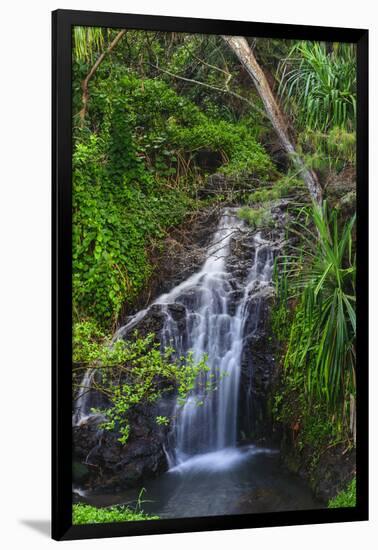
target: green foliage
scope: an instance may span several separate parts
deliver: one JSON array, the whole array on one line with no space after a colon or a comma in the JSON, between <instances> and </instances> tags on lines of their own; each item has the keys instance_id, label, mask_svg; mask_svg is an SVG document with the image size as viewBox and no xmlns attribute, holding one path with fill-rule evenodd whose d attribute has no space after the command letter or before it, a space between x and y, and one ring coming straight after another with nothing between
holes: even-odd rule
<instances>
[{"instance_id":1,"label":"green foliage","mask_svg":"<svg viewBox=\"0 0 378 550\"><path fill-rule=\"evenodd\" d=\"M223 156L224 165L223 170L232 173L245 170L261 178L265 177L274 170L270 158L258 143L248 127L242 122L236 124L210 117L186 97L178 94L162 80L154 79L142 79L129 71L120 71L119 77L110 83L106 80L101 80L92 94L92 115L100 124L100 116L109 109L109 98L114 109L114 98L116 98L116 116L124 121L128 116L128 127L134 128L133 137L140 158L144 159L146 165L156 177L177 177L177 172L182 175L187 175L189 170L195 172L200 168L197 163L199 151L219 153Z\"/></svg>"},{"instance_id":2,"label":"green foliage","mask_svg":"<svg viewBox=\"0 0 378 550\"><path fill-rule=\"evenodd\" d=\"M272 201L280 197L279 190L273 187L271 188L264 187L266 188L259 189L255 191L247 196L247 200L248 204L254 204L263 203L267 202Z\"/></svg>"},{"instance_id":3,"label":"green foliage","mask_svg":"<svg viewBox=\"0 0 378 550\"><path fill-rule=\"evenodd\" d=\"M277 255L274 262L273 279L275 286L276 301L271 311L270 321L273 333L277 339L278 343L282 346L288 341L290 333L290 328L293 316L292 310L290 307L290 293L289 280L287 275L289 266L289 259L286 255L280 258Z\"/></svg>"},{"instance_id":4,"label":"green foliage","mask_svg":"<svg viewBox=\"0 0 378 550\"><path fill-rule=\"evenodd\" d=\"M356 478L353 478L346 489L333 498L328 502L328 508L341 508L356 507Z\"/></svg>"},{"instance_id":5,"label":"green foliage","mask_svg":"<svg viewBox=\"0 0 378 550\"><path fill-rule=\"evenodd\" d=\"M342 422L334 416L330 414L326 403L317 398L309 399L303 384L303 376L297 372L290 372L285 374L282 384L276 394L274 400L273 411L273 415L276 421L280 422L287 426L291 427L297 423L298 428L295 443L297 449L301 451L307 447L311 448L312 457L311 461L310 468L316 467L318 460L325 449L329 448L345 441L345 431Z\"/></svg>"},{"instance_id":6,"label":"green foliage","mask_svg":"<svg viewBox=\"0 0 378 550\"><path fill-rule=\"evenodd\" d=\"M277 358L284 367L281 376L281 383L275 395L273 413L276 420L291 428L296 427L295 446L299 452L307 448L311 449L311 460L308 465L310 472L315 470L322 453L335 445L350 445L349 422L350 395L355 395L354 367L355 316L354 303L355 258L352 252L354 217L339 230L338 211L329 209L325 203L322 207L305 208L301 210L298 218L288 230L293 234L297 234L300 240L299 245L292 248L289 254L276 259L274 272L277 300L272 312L272 327L281 349L281 356Z\"/></svg>"},{"instance_id":7,"label":"green foliage","mask_svg":"<svg viewBox=\"0 0 378 550\"><path fill-rule=\"evenodd\" d=\"M345 405L351 393L355 394L355 334L356 330L355 297L355 284L356 262L352 249L352 234L355 221L355 215L339 231L337 210L330 212L325 202L323 207L313 206L311 217L318 238L314 239L313 230L298 222L298 227L302 230L303 248L301 254L304 261L292 270L291 276L295 278L291 286L300 291L301 295L292 327L285 362L285 368L294 371L304 372L305 387L310 396L316 395L327 403L332 410L345 414Z\"/></svg>"},{"instance_id":8,"label":"green foliage","mask_svg":"<svg viewBox=\"0 0 378 550\"><path fill-rule=\"evenodd\" d=\"M94 53L98 53L103 50L105 42L105 35L106 31L104 29L97 27L89 27L73 26L73 49L74 59L78 62L94 62Z\"/></svg>"},{"instance_id":9,"label":"green foliage","mask_svg":"<svg viewBox=\"0 0 378 550\"><path fill-rule=\"evenodd\" d=\"M85 504L78 503L80 504L73 504L72 510L73 514L73 524L76 525L89 524L106 523L130 521L152 520L160 518L157 516L150 516L141 511L134 511L126 506L114 506L103 508L98 508Z\"/></svg>"},{"instance_id":10,"label":"green foliage","mask_svg":"<svg viewBox=\"0 0 378 550\"><path fill-rule=\"evenodd\" d=\"M302 180L297 178L295 174L288 174L281 177L270 186L264 185L259 188L245 197L245 201L250 205L269 202L282 198L290 197L304 189L304 184Z\"/></svg>"},{"instance_id":11,"label":"green foliage","mask_svg":"<svg viewBox=\"0 0 378 550\"><path fill-rule=\"evenodd\" d=\"M124 364L127 360L129 353L123 340L119 340L112 342L112 337L106 336L102 328L92 320L74 323L73 338L73 362L75 365L86 366L92 365L93 368L102 367L106 368L111 367L115 367Z\"/></svg>"},{"instance_id":12,"label":"green foliage","mask_svg":"<svg viewBox=\"0 0 378 550\"><path fill-rule=\"evenodd\" d=\"M125 362L124 366L119 366L112 374L102 381L102 386L112 406L103 411L106 419L103 426L106 430L115 430L121 434L119 440L122 444L126 443L129 437L131 428L129 421L130 412L140 403L154 403L167 391L177 390L178 402L184 403L188 395L194 388L196 382L200 375L208 370L205 360L195 363L192 354L188 353L186 357L174 358L174 348L167 348L161 352L159 343L154 342L154 335L150 334L145 339L137 339L133 342L124 343ZM170 421L164 417L157 417L156 420L159 425L167 425ZM114 385L114 379L120 380L118 384Z\"/></svg>"},{"instance_id":13,"label":"green foliage","mask_svg":"<svg viewBox=\"0 0 378 550\"><path fill-rule=\"evenodd\" d=\"M265 227L269 227L273 225L273 222L271 214L270 209L265 207L251 208L244 206L238 210L237 214L239 218L246 221L251 226L256 228Z\"/></svg>"},{"instance_id":14,"label":"green foliage","mask_svg":"<svg viewBox=\"0 0 378 550\"><path fill-rule=\"evenodd\" d=\"M127 129L123 126L115 126L111 138L106 139L95 134L83 135L76 143L73 159L73 287L74 312L78 319L92 316L104 324L114 323L124 303L132 301L150 276L152 268L148 260L147 248L152 239L164 236L165 229L181 221L190 206L190 199L183 191L163 187L157 188L137 155ZM108 161L113 155L113 162Z\"/></svg>"},{"instance_id":15,"label":"green foliage","mask_svg":"<svg viewBox=\"0 0 378 550\"><path fill-rule=\"evenodd\" d=\"M159 425L168 426L170 422L169 418L165 416L157 416L156 419L157 424Z\"/></svg>"},{"instance_id":16,"label":"green foliage","mask_svg":"<svg viewBox=\"0 0 378 550\"><path fill-rule=\"evenodd\" d=\"M156 342L152 333L143 338L136 338L130 341L118 340L112 343L93 322L84 322L75 324L74 337L74 363L81 368L90 366L101 373L101 379L96 386L107 398L110 404L109 408L101 411L105 417L103 428L120 434L119 440L122 444L126 443L131 432L129 419L132 412L139 404L156 402L165 391L177 391L179 402L184 403L188 395L194 388L195 383L198 383L201 374L208 371L205 357L196 364L193 359L193 354L189 352L185 357L175 358L173 348L168 347L161 351L159 343ZM155 421L160 425L169 425L169 419L163 416L158 416ZM206 392L212 389L206 386Z\"/></svg>"},{"instance_id":17,"label":"green foliage","mask_svg":"<svg viewBox=\"0 0 378 550\"><path fill-rule=\"evenodd\" d=\"M346 165L354 165L356 160L356 136L355 131L351 132L336 126L327 133L320 131L307 129L300 133L298 137L298 149L302 154L307 165L319 173L328 173L332 170L339 171L343 169Z\"/></svg>"},{"instance_id":18,"label":"green foliage","mask_svg":"<svg viewBox=\"0 0 378 550\"><path fill-rule=\"evenodd\" d=\"M308 127L315 130L327 131L335 126L351 129L355 128L356 106L356 61L355 46L347 44L333 44L330 52L325 43L303 41L295 44L284 63L280 83L280 95L293 110L297 121L303 128Z\"/></svg>"}]
</instances>

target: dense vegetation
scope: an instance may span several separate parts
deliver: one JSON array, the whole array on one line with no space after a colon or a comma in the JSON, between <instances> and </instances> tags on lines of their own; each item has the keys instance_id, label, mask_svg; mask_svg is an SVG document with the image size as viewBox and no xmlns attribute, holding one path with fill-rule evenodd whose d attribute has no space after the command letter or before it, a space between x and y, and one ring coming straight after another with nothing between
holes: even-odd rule
<instances>
[{"instance_id":1,"label":"dense vegetation","mask_svg":"<svg viewBox=\"0 0 378 550\"><path fill-rule=\"evenodd\" d=\"M124 304L131 304L152 273L152 267L148 258L148 248L154 240L162 240L169 228L180 223L189 210L197 207L196 190L209 170L201 168L201 153L214 157L222 170L230 174L245 172L257 178L266 179L274 170L270 158L255 138L248 119L236 122L222 119L219 112L203 111L190 99L179 93L162 80L138 74L131 58L131 64L103 62L91 87L89 116L83 127L79 125L75 130L75 147L73 160L74 178L74 266L74 314L76 319L92 317L105 326L113 327ZM83 79L89 65L76 62L75 69L77 85ZM75 111L79 112L80 94L77 88L74 104Z\"/></svg>"},{"instance_id":2,"label":"dense vegetation","mask_svg":"<svg viewBox=\"0 0 378 550\"><path fill-rule=\"evenodd\" d=\"M337 210L333 210L331 216L326 202L323 207L313 206L310 212L305 211L306 217L313 225L312 230L298 220L294 225L301 234L304 246L294 250L289 260L285 257L281 265L277 264L277 304L273 314L274 329L283 349L282 361L283 367L282 383L276 396L275 417L286 424L298 428L296 444L300 452L307 447L311 448L310 470L315 470L321 455L329 448L338 445L348 448L353 446L350 419L353 412L355 393L355 340L356 322L354 305L355 295L355 257L353 253L352 234L355 220L353 216L340 231ZM314 229L318 234L318 239L314 241Z\"/></svg>"},{"instance_id":3,"label":"dense vegetation","mask_svg":"<svg viewBox=\"0 0 378 550\"><path fill-rule=\"evenodd\" d=\"M355 217L332 192L332 181L348 179L355 166L355 120L356 98L355 56L354 46L259 39L252 44L283 110L298 154L319 179L326 201L313 205L300 173L290 165L290 159L272 158L278 141L252 82L221 37L194 35L127 31L112 48L117 30L75 28L74 39L73 254L74 366L79 374L88 366L102 370L100 389L109 398L105 428L118 430L121 442L126 445L130 431L129 413L136 404L157 400L161 393L161 380L185 399L200 372L206 369L206 359L195 365L191 357L175 359L173 349L160 350L152 335L110 345L115 327L132 311L142 290L147 289L155 273L150 251L155 247L162 249L171 230L186 221L188 214L214 203L229 201L240 204L239 216L256 228L274 226L267 205L280 199L291 199L291 222L287 235L295 240L277 260L275 274L277 301L271 316L278 347L281 376L274 404L275 420L287 426L300 426L295 443L300 453L307 445L313 449L313 468L324 450L337 445L350 449L354 444L350 420L355 410ZM87 523L146 519L142 512L135 513L126 508L96 509L80 504L74 506L74 523ZM254 182L224 195L202 198L200 191L210 173L223 172L233 181ZM346 494L333 500L330 506L352 506L352 483ZM91 75L91 69L104 51L103 60ZM89 73L84 102L82 86ZM160 416L156 422L164 424L171 420ZM122 374L122 384L113 383Z\"/></svg>"}]
</instances>

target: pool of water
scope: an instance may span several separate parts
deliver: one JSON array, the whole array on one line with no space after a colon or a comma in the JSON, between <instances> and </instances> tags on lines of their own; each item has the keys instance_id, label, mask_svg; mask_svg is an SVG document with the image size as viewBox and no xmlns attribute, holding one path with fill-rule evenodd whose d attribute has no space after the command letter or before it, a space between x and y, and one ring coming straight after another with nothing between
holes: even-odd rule
<instances>
[{"instance_id":1,"label":"pool of water","mask_svg":"<svg viewBox=\"0 0 378 550\"><path fill-rule=\"evenodd\" d=\"M315 500L309 488L299 477L292 474L283 468L278 451L251 446L231 448L185 458L180 463L158 478L145 482L141 506L144 512L166 518L200 517L222 515L284 511L322 508L325 505ZM135 489L112 494L85 494L84 499L87 503L97 506L107 506L117 504L126 504L134 507L140 490Z\"/></svg>"}]
</instances>

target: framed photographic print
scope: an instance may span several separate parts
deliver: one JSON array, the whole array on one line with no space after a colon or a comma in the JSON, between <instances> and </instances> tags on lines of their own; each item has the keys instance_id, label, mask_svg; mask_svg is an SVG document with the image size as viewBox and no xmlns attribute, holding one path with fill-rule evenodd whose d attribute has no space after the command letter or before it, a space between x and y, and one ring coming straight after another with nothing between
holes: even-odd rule
<instances>
[{"instance_id":1,"label":"framed photographic print","mask_svg":"<svg viewBox=\"0 0 378 550\"><path fill-rule=\"evenodd\" d=\"M53 539L68 539L364 520L368 519L367 210L367 40L367 30L57 10L53 18Z\"/></svg>"}]
</instances>

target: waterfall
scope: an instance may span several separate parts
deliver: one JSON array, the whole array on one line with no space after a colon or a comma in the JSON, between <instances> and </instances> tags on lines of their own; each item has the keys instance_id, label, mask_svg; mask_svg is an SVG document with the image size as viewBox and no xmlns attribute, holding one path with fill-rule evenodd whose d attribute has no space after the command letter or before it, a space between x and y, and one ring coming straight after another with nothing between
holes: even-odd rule
<instances>
[{"instance_id":1,"label":"waterfall","mask_svg":"<svg viewBox=\"0 0 378 550\"><path fill-rule=\"evenodd\" d=\"M75 404L73 417L72 422L74 426L79 425L83 422L89 417L91 413L91 409L94 405L92 403L92 390L91 388L95 374L95 369L89 367L85 372L76 396L75 400Z\"/></svg>"},{"instance_id":2,"label":"waterfall","mask_svg":"<svg viewBox=\"0 0 378 550\"><path fill-rule=\"evenodd\" d=\"M99 372L94 366L87 368L85 372L74 400L74 409L72 419L72 426L78 426L86 422L91 417L95 416L100 420L102 417L101 413L95 412L97 413L92 412L93 409L99 409L105 405L105 398L94 387L95 382L99 380Z\"/></svg>"},{"instance_id":3,"label":"waterfall","mask_svg":"<svg viewBox=\"0 0 378 550\"><path fill-rule=\"evenodd\" d=\"M249 331L257 330L262 290L270 285L273 265L273 253L269 243L263 240L258 232L254 237L254 258L247 274L241 298L235 309L235 289L231 282L231 275L227 268L227 260L230 254L230 242L232 237L243 230L243 223L233 214L227 211L222 217L209 250L208 257L200 270L175 288L171 292L160 297L155 303L168 304L174 302L183 304L186 308L186 320L187 334L185 335L186 349L180 349L179 332L175 322L168 310L163 330L163 342L166 344L171 342L181 353L192 349L195 361L199 361L206 354L209 371L201 376L194 391L183 406L177 405L176 412L174 461L178 463L195 454L208 452L236 446L239 386L242 354L247 320Z\"/></svg>"},{"instance_id":4,"label":"waterfall","mask_svg":"<svg viewBox=\"0 0 378 550\"><path fill-rule=\"evenodd\" d=\"M226 209L221 217L207 253L207 258L199 270L169 292L158 297L149 308L138 312L130 321L115 334L115 339L127 336L131 329L139 323L153 306L158 307L164 312L164 323L160 336L162 347L172 345L181 356L191 350L195 362L206 356L209 370L201 375L194 389L183 406L177 402L171 447L168 451L170 464L181 464L192 456L235 447L238 437L237 416L242 356L247 330L249 336L258 328L261 304L265 289L270 288L274 256L272 246L257 233L250 237L250 245L253 253L241 282L236 282L233 270L229 264L233 239L241 239L246 233L244 222L238 219L233 209ZM93 370L85 374L77 400L78 412L75 418L76 423L87 417L90 410L90 387L94 377ZM185 328L179 327L171 309L176 303L185 308Z\"/></svg>"}]
</instances>

